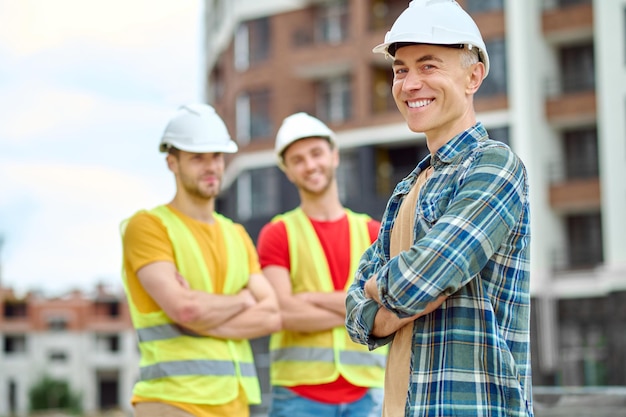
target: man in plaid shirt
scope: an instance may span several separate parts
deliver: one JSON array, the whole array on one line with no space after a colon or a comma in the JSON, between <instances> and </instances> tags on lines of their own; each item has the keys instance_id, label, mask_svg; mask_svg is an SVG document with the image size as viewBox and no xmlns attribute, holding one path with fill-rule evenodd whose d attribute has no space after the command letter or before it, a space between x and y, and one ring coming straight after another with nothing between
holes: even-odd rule
<instances>
[{"instance_id":1,"label":"man in plaid shirt","mask_svg":"<svg viewBox=\"0 0 626 417\"><path fill-rule=\"evenodd\" d=\"M394 77L392 91L396 103L411 130L425 133L430 153L394 190L384 214L378 240L363 254L353 284L348 291L346 325L352 339L375 349L392 341L387 365L383 416L487 416L528 417L533 415L532 403L529 330L530 324L529 261L530 228L527 173L522 162L507 145L489 138L484 126L476 120L472 98L489 71L489 58L479 30L469 15L454 0L413 0L387 33L384 43L373 49L392 58Z\"/></svg>"}]
</instances>

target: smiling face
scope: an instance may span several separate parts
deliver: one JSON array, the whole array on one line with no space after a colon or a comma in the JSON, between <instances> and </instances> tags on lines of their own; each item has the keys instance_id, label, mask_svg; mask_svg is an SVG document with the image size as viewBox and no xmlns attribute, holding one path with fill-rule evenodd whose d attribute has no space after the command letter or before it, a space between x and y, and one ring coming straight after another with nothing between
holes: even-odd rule
<instances>
[{"instance_id":1,"label":"smiling face","mask_svg":"<svg viewBox=\"0 0 626 417\"><path fill-rule=\"evenodd\" d=\"M337 149L333 147L326 138L313 137L298 140L288 146L284 152L283 157L286 175L291 182L298 187L300 193L311 196L316 195L321 195L331 188L335 182L335 172L338 166L339 158Z\"/></svg>"},{"instance_id":2,"label":"smiling face","mask_svg":"<svg viewBox=\"0 0 626 417\"><path fill-rule=\"evenodd\" d=\"M473 105L473 95L481 84L484 72L484 64L478 63L463 65L462 57L465 52L461 49L427 44L414 44L399 48L396 52L393 67L394 76L392 93L397 106L412 131L426 133L429 149L432 154L454 136L476 123Z\"/></svg>"},{"instance_id":3,"label":"smiling face","mask_svg":"<svg viewBox=\"0 0 626 417\"><path fill-rule=\"evenodd\" d=\"M169 154L167 158L168 165L171 171L175 173L178 191L192 197L204 200L208 200L216 198L220 190L220 186L225 166L224 158L222 153L194 153L183 151L178 151L175 155Z\"/></svg>"}]
</instances>

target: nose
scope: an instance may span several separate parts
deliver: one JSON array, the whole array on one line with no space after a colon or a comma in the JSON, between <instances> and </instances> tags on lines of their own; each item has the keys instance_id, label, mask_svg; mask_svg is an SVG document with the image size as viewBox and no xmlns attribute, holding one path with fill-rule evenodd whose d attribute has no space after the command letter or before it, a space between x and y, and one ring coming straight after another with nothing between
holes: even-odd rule
<instances>
[{"instance_id":1,"label":"nose","mask_svg":"<svg viewBox=\"0 0 626 417\"><path fill-rule=\"evenodd\" d=\"M214 172L217 168L220 163L220 158L217 157L212 154L210 154L205 156L202 160L202 166L204 170L210 172Z\"/></svg>"},{"instance_id":2,"label":"nose","mask_svg":"<svg viewBox=\"0 0 626 417\"><path fill-rule=\"evenodd\" d=\"M422 88L423 86L422 78L417 71L408 71L406 74L402 84L402 90L407 91L418 90Z\"/></svg>"},{"instance_id":3,"label":"nose","mask_svg":"<svg viewBox=\"0 0 626 417\"><path fill-rule=\"evenodd\" d=\"M303 161L304 163L305 169L308 171L314 168L315 166L315 158L314 158L310 156L306 156Z\"/></svg>"}]
</instances>

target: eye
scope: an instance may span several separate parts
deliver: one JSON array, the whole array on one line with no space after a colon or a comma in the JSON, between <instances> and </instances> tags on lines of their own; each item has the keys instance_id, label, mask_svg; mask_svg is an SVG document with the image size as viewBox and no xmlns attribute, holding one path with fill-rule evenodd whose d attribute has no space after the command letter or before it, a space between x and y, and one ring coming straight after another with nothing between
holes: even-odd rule
<instances>
[{"instance_id":1,"label":"eye","mask_svg":"<svg viewBox=\"0 0 626 417\"><path fill-rule=\"evenodd\" d=\"M289 162L290 165L296 165L302 162L302 158L298 157L292 157L290 158L285 160L285 162Z\"/></svg>"},{"instance_id":2,"label":"eye","mask_svg":"<svg viewBox=\"0 0 626 417\"><path fill-rule=\"evenodd\" d=\"M317 157L324 154L323 150L321 148L317 148L313 150L312 149L311 155L315 157Z\"/></svg>"}]
</instances>

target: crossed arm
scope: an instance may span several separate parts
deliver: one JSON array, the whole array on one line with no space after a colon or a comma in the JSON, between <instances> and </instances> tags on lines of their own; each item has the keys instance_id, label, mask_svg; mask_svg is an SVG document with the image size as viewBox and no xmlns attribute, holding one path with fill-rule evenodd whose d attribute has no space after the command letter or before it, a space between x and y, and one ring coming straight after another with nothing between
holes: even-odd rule
<instances>
[{"instance_id":1,"label":"crossed arm","mask_svg":"<svg viewBox=\"0 0 626 417\"><path fill-rule=\"evenodd\" d=\"M174 322L198 334L220 338L242 339L259 337L280 330L280 318L276 297L270 285L262 274L252 274L249 278L248 285L238 293L233 295L211 294L203 291L191 289L172 262L160 261L146 265L137 271L138 278L145 290Z\"/></svg>"},{"instance_id":2,"label":"crossed arm","mask_svg":"<svg viewBox=\"0 0 626 417\"><path fill-rule=\"evenodd\" d=\"M286 268L279 266L268 266L263 269L264 274L275 290L280 308L283 329L287 330L307 333L327 330L344 325L346 312L345 303L346 294L342 291L335 291L330 293L318 292L305 292L294 294L289 273Z\"/></svg>"},{"instance_id":3,"label":"crossed arm","mask_svg":"<svg viewBox=\"0 0 626 417\"><path fill-rule=\"evenodd\" d=\"M378 293L375 275L366 281L364 288L364 294L366 298L372 299L378 303L379 307L374 320L371 334L376 337L383 338L388 336L394 333L402 327L420 317L430 313L439 307L446 300L448 296L442 294L435 300L427 304L426 308L421 312L415 315L404 318L400 318L383 306Z\"/></svg>"}]
</instances>

